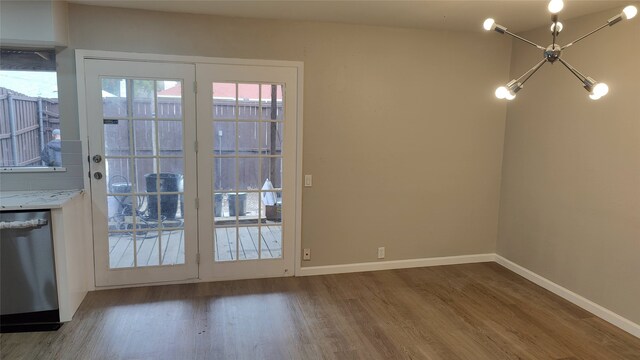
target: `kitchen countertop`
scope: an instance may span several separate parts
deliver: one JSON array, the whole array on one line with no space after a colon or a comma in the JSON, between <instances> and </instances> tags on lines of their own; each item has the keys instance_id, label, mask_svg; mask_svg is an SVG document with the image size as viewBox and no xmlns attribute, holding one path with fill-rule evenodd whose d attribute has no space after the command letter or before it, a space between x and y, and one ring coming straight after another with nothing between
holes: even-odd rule
<instances>
[{"instance_id":1,"label":"kitchen countertop","mask_svg":"<svg viewBox=\"0 0 640 360\"><path fill-rule=\"evenodd\" d=\"M83 190L39 190L37 191L4 191L0 192L0 211L17 210L27 210L44 209L61 208L65 203L84 192Z\"/></svg>"}]
</instances>

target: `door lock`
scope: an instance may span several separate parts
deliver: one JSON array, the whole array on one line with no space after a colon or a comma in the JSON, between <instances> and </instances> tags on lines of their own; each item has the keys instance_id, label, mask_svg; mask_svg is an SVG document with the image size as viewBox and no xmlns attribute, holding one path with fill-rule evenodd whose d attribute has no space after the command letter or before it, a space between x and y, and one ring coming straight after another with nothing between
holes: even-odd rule
<instances>
[{"instance_id":1,"label":"door lock","mask_svg":"<svg viewBox=\"0 0 640 360\"><path fill-rule=\"evenodd\" d=\"M102 179L103 176L101 172L95 172L94 175L93 175L96 180L98 180Z\"/></svg>"},{"instance_id":2,"label":"door lock","mask_svg":"<svg viewBox=\"0 0 640 360\"><path fill-rule=\"evenodd\" d=\"M99 163L103 160L102 159L101 155L94 155L92 158L92 159L94 162L95 163Z\"/></svg>"}]
</instances>

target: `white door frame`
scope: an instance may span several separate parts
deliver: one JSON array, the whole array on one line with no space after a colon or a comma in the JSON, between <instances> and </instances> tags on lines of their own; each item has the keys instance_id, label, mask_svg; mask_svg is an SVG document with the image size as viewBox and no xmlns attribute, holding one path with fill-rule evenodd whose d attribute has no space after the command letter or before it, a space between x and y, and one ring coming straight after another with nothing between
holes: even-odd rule
<instances>
[{"instance_id":1,"label":"white door frame","mask_svg":"<svg viewBox=\"0 0 640 360\"><path fill-rule=\"evenodd\" d=\"M299 275L301 267L302 179L303 119L303 75L304 69L303 62L291 61L223 58L136 53L76 49L75 53L76 77L78 107L79 129L83 159L88 159L89 154L88 143L88 123L84 59L120 60L196 64L196 63L213 64L248 65L292 67L297 69L297 109L296 113L297 129L296 139L295 200L288 206L295 206L296 219L294 224L295 228L294 252L294 276ZM87 259L91 259L89 268L90 290L97 289L93 281L95 265L93 241L93 226L88 226L87 235L90 240L86 252ZM91 194L90 180L88 176L84 178L84 189L89 193L85 198L85 207L87 215L84 222L90 224ZM211 281L216 279L202 279L173 282L167 283L177 283ZM89 174L89 163L83 161L83 174Z\"/></svg>"}]
</instances>

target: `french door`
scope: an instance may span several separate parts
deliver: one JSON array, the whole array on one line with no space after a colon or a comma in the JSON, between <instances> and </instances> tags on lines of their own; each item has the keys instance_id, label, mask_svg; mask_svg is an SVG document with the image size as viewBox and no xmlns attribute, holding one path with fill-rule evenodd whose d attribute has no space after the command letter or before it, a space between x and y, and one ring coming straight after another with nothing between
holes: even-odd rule
<instances>
[{"instance_id":1,"label":"french door","mask_svg":"<svg viewBox=\"0 0 640 360\"><path fill-rule=\"evenodd\" d=\"M89 171L92 201L96 287L201 279L205 280L249 278L293 275L297 203L297 68L284 66L254 66L201 63L84 59L84 70L89 146Z\"/></svg>"},{"instance_id":2,"label":"french door","mask_svg":"<svg viewBox=\"0 0 640 360\"><path fill-rule=\"evenodd\" d=\"M124 61L85 60L85 76L89 145L96 286L105 286L173 281L197 278L197 229L195 201L197 197L196 176L196 155L193 147L185 146L195 142L195 94L193 90L195 66L188 64L170 64Z\"/></svg>"},{"instance_id":3,"label":"french door","mask_svg":"<svg viewBox=\"0 0 640 360\"><path fill-rule=\"evenodd\" d=\"M296 160L297 72L295 68L282 67L197 64L198 82L198 137L199 235L201 254L201 274L202 278L227 279L293 275L294 267Z\"/></svg>"}]
</instances>

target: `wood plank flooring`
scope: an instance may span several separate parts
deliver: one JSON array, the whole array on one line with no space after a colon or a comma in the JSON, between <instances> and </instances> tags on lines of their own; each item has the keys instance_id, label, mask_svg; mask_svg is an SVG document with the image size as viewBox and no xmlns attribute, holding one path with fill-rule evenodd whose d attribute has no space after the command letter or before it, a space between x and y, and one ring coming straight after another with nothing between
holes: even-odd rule
<instances>
[{"instance_id":1,"label":"wood plank flooring","mask_svg":"<svg viewBox=\"0 0 640 360\"><path fill-rule=\"evenodd\" d=\"M323 276L236 281L136 288L92 292L85 299L74 319L55 333L0 334L0 358L6 359L449 359L640 359L640 340L611 325L494 263L485 263Z\"/></svg>"}]
</instances>

